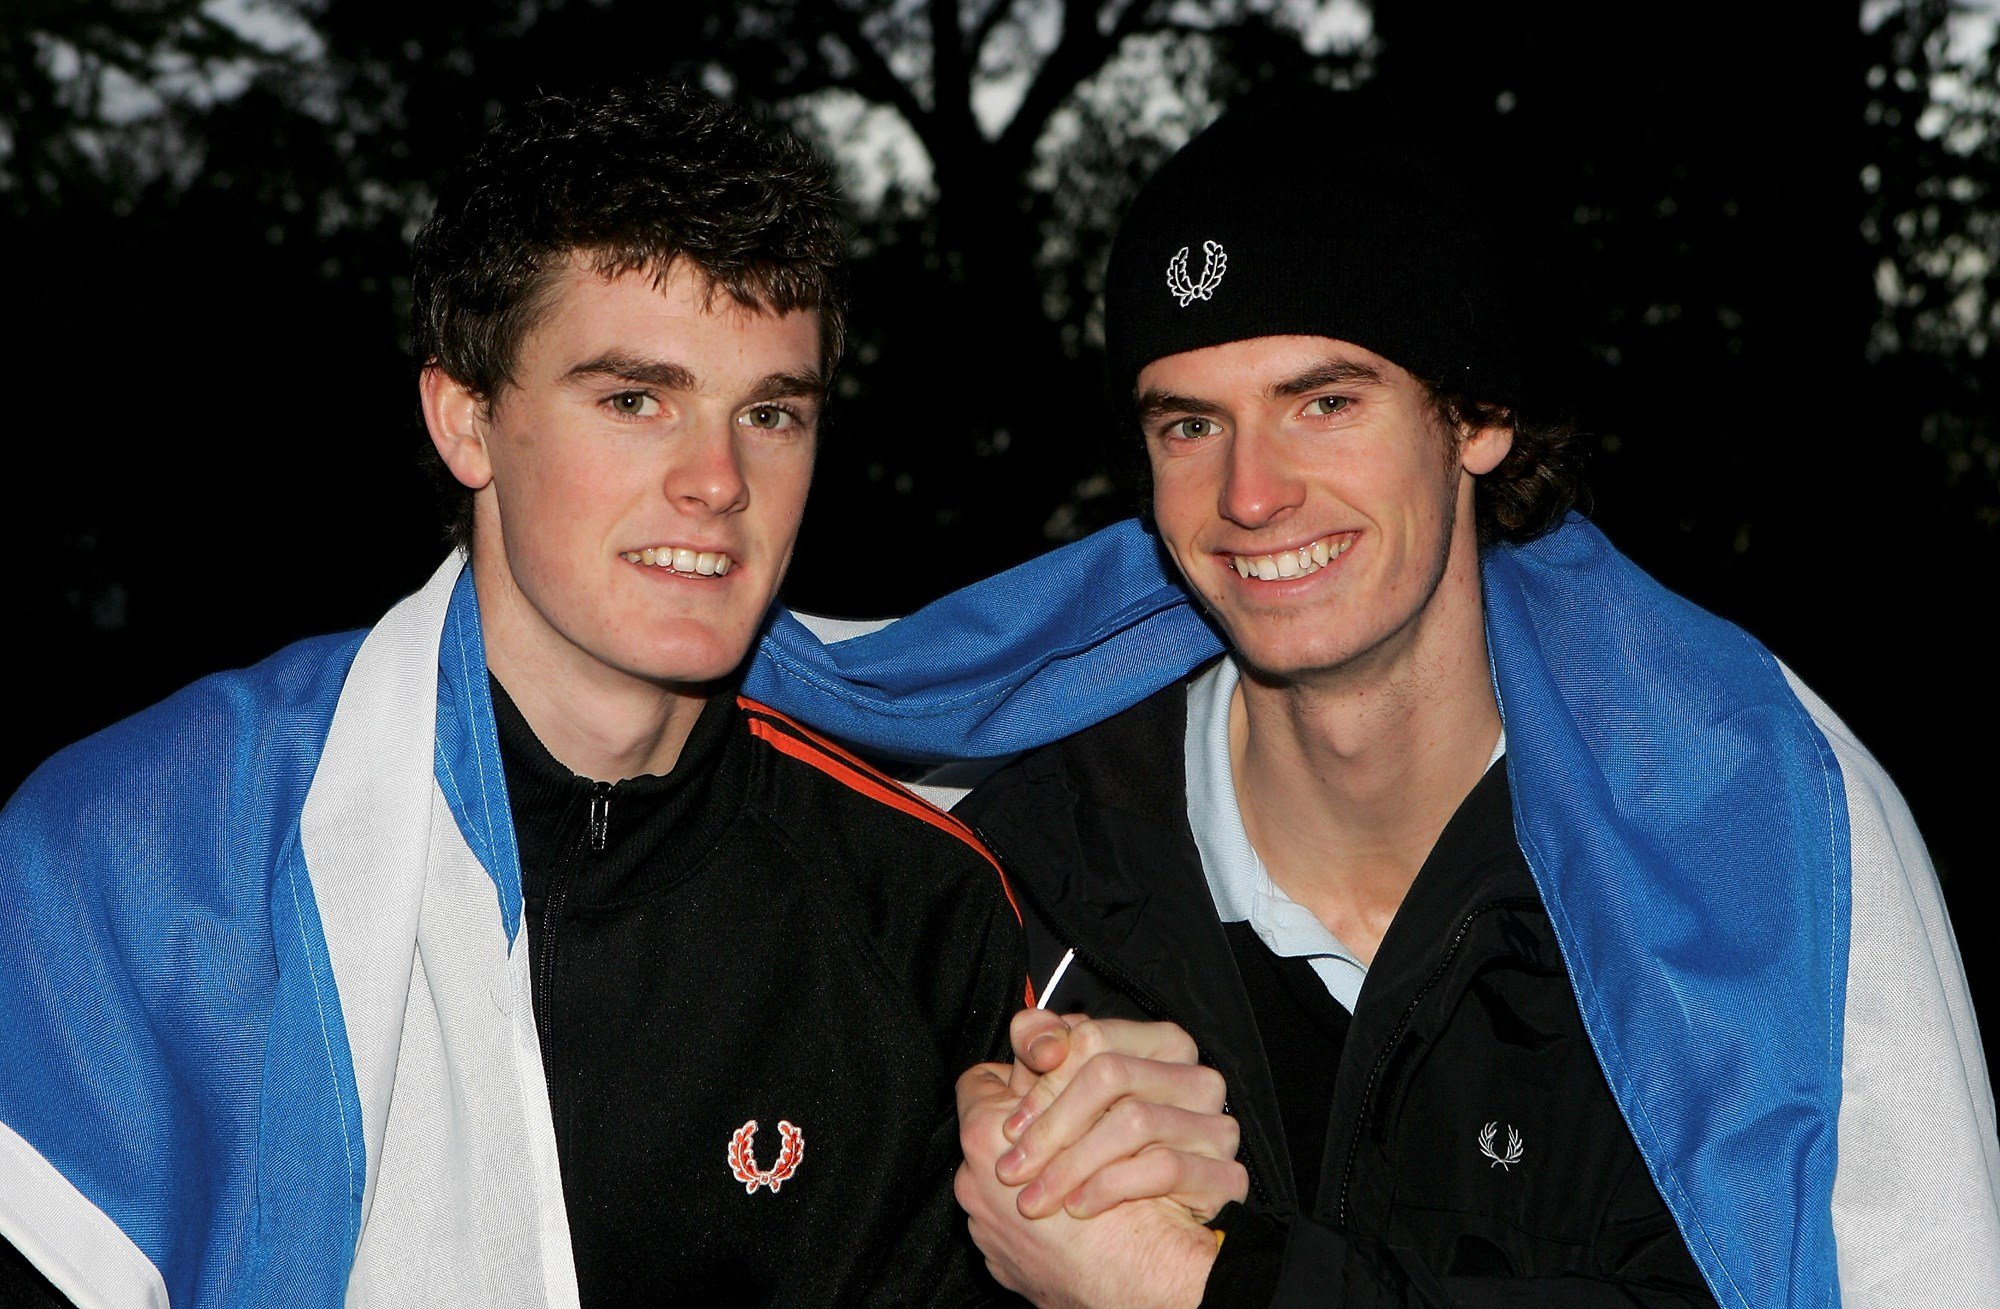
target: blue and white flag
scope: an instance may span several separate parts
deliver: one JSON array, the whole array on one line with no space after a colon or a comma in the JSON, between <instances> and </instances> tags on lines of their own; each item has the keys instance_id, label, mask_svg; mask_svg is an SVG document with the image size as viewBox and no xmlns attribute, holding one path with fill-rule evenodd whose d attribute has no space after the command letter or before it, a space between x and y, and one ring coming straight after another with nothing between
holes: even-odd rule
<instances>
[{"instance_id":1,"label":"blue and white flag","mask_svg":"<svg viewBox=\"0 0 2000 1309\"><path fill-rule=\"evenodd\" d=\"M576 1304L574 1272L528 986L518 865L471 582L456 558L369 633L306 641L249 670L213 677L51 759L0 812L0 1230L79 1305ZM2000 1303L2000 1152L1976 1029L1934 879L1901 797L1834 717L1753 641L1653 585L1579 519L1534 545L1490 551L1484 564L1489 640L1508 737L1517 834L1550 906L1594 1044L1644 1155L1720 1302L1733 1307ZM1143 532L1130 523L955 595L883 631L826 647L786 614L774 620L746 690L825 729L904 758L994 758L1053 740L1140 700L1221 649Z\"/></svg>"},{"instance_id":2,"label":"blue and white flag","mask_svg":"<svg viewBox=\"0 0 2000 1309\"><path fill-rule=\"evenodd\" d=\"M211 677L48 761L0 814L0 1218L0 1231L79 1306L575 1305L578 1296L531 1004L515 851L470 577L456 557L369 633L305 641L248 670Z\"/></svg>"}]
</instances>

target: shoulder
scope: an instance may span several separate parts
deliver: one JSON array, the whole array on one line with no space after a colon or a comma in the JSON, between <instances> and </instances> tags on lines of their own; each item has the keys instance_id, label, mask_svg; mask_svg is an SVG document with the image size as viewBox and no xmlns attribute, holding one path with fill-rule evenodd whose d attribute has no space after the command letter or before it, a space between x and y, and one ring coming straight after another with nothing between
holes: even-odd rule
<instances>
[{"instance_id":1,"label":"shoulder","mask_svg":"<svg viewBox=\"0 0 2000 1309\"><path fill-rule=\"evenodd\" d=\"M1788 668L1785 676L1834 756L1845 796L1850 847L1850 924L1833 1215L1844 1297L1850 1303L1968 1303L2000 1277L2000 1153L1987 1068L1956 942L1930 859L1907 805L1892 780L1841 719Z\"/></svg>"},{"instance_id":2,"label":"shoulder","mask_svg":"<svg viewBox=\"0 0 2000 1309\"><path fill-rule=\"evenodd\" d=\"M1110 718L1012 761L976 786L954 812L981 826L990 820L1003 826L1016 821L1015 815L1079 801L1099 807L1168 817L1185 809L1185 770L1183 750L1187 712L1187 685L1184 681L1169 686Z\"/></svg>"},{"instance_id":3,"label":"shoulder","mask_svg":"<svg viewBox=\"0 0 2000 1309\"><path fill-rule=\"evenodd\" d=\"M355 632L311 638L288 647L251 667L214 674L52 756L29 777L5 808L8 828L57 817L57 828L80 836L125 834L168 820L180 825L204 816L241 818L246 810L301 797L345 678L365 633Z\"/></svg>"},{"instance_id":4,"label":"shoulder","mask_svg":"<svg viewBox=\"0 0 2000 1309\"><path fill-rule=\"evenodd\" d=\"M996 858L966 823L935 806L857 756L759 701L738 697L741 725L766 757L760 806L792 843L834 873L869 889L928 898L966 894L1007 904L1009 916L1018 919L1011 888Z\"/></svg>"},{"instance_id":5,"label":"shoulder","mask_svg":"<svg viewBox=\"0 0 2000 1309\"><path fill-rule=\"evenodd\" d=\"M36 771L0 812L0 925L10 940L68 972L126 969L171 993L188 983L176 970L215 966L231 976L250 976L262 968L271 928L270 893L285 853L296 841L300 814L345 672L361 639L358 634L303 641L252 668L212 676L58 754ZM79 983L75 994L97 993L101 986ZM178 959L175 969L158 969L160 959Z\"/></svg>"},{"instance_id":6,"label":"shoulder","mask_svg":"<svg viewBox=\"0 0 2000 1309\"><path fill-rule=\"evenodd\" d=\"M1852 863L1857 882L1895 881L1936 900L1936 878L1911 811L1892 779L1841 718L1792 671L1780 665L1788 684L1825 741L1836 763L1845 797Z\"/></svg>"}]
</instances>

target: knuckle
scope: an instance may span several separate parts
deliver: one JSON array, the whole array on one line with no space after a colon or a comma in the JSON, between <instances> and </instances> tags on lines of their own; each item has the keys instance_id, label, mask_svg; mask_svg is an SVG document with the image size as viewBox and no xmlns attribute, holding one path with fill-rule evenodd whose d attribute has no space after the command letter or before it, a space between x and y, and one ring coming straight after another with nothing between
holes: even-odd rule
<instances>
[{"instance_id":1,"label":"knuckle","mask_svg":"<svg viewBox=\"0 0 2000 1309\"><path fill-rule=\"evenodd\" d=\"M1226 1101L1227 1091L1226 1079L1217 1070L1203 1066L1197 1066L1194 1071L1196 1091L1200 1107L1207 1113L1220 1113Z\"/></svg>"},{"instance_id":2,"label":"knuckle","mask_svg":"<svg viewBox=\"0 0 2000 1309\"><path fill-rule=\"evenodd\" d=\"M1128 1098L1120 1101L1107 1111L1105 1118L1119 1135L1130 1141L1151 1141L1158 1135L1162 1117L1157 1107L1147 1102Z\"/></svg>"},{"instance_id":3,"label":"knuckle","mask_svg":"<svg viewBox=\"0 0 2000 1309\"><path fill-rule=\"evenodd\" d=\"M1071 1029L1072 1050L1091 1057L1107 1052L1112 1048L1105 1024L1095 1019L1086 1018Z\"/></svg>"},{"instance_id":4,"label":"knuckle","mask_svg":"<svg viewBox=\"0 0 2000 1309\"><path fill-rule=\"evenodd\" d=\"M1120 1060L1115 1056L1100 1053L1092 1056L1084 1065L1077 1078L1077 1082L1092 1094L1103 1095L1115 1094L1122 1090L1126 1080Z\"/></svg>"}]
</instances>

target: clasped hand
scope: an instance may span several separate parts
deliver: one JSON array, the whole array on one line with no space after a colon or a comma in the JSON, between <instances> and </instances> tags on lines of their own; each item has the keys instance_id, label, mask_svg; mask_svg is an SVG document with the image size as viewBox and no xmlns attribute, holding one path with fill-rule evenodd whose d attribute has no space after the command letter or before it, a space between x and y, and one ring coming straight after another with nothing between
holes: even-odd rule
<instances>
[{"instance_id":1,"label":"clasped hand","mask_svg":"<svg viewBox=\"0 0 2000 1309\"><path fill-rule=\"evenodd\" d=\"M1196 1305L1216 1248L1215 1234L1202 1226L1226 1204L1247 1195L1248 1175L1235 1158L1239 1142L1237 1123L1223 1111L1226 1089L1220 1074L1199 1064L1192 1038L1173 1024L1124 1022L1026 1009L1010 1026L1015 1063L977 1065L960 1077L957 1089L963 1164L955 1192L995 1279L1044 1307Z\"/></svg>"}]
</instances>

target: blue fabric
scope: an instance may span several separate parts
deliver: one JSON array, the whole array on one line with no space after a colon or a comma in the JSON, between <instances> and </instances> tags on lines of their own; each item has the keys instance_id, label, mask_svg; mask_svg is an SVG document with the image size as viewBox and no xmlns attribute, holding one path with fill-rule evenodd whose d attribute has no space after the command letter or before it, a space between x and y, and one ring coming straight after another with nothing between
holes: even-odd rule
<instances>
[{"instance_id":1,"label":"blue fabric","mask_svg":"<svg viewBox=\"0 0 2000 1309\"><path fill-rule=\"evenodd\" d=\"M338 1304L358 1232L364 1170L358 1098L316 907L298 853L298 816L359 634L301 642L251 669L214 676L50 759L0 811L0 1071L0 1116L121 1228L160 1271L174 1304Z\"/></svg>"},{"instance_id":2,"label":"blue fabric","mask_svg":"<svg viewBox=\"0 0 2000 1309\"><path fill-rule=\"evenodd\" d=\"M1830 748L1769 653L1742 631L1656 585L1580 518L1527 549L1492 551L1483 569L1489 643L1506 727L1517 836L1548 906L1597 1056L1654 1177L1722 1304L1830 1306L1839 1304L1831 1218L1847 961L1850 870L1844 784Z\"/></svg>"},{"instance_id":3,"label":"blue fabric","mask_svg":"<svg viewBox=\"0 0 2000 1309\"><path fill-rule=\"evenodd\" d=\"M467 844L495 884L501 918L511 948L518 938L522 908L522 879L518 849L498 741L473 574L469 566L460 573L448 607L440 646L435 775Z\"/></svg>"},{"instance_id":4,"label":"blue fabric","mask_svg":"<svg viewBox=\"0 0 2000 1309\"><path fill-rule=\"evenodd\" d=\"M776 611L745 679L744 694L787 712L802 713L814 727L902 759L930 762L1007 757L1059 736L1125 709L1223 647L1168 571L1155 540L1130 520L952 594L878 632L826 646L787 612Z\"/></svg>"},{"instance_id":5,"label":"blue fabric","mask_svg":"<svg viewBox=\"0 0 2000 1309\"><path fill-rule=\"evenodd\" d=\"M1517 834L1552 915L1589 1032L1618 1103L1709 1284L1724 1305L1827 1307L1839 1304L1831 1222L1848 929L1849 855L1844 789L1829 747L1768 653L1746 634L1657 586L1580 517L1538 541L1484 555L1488 637L1507 735ZM950 596L881 631L827 648L789 619L770 628L750 693L783 711L866 748L915 760L991 757L1054 741L1143 699L1222 649L1144 532L1129 522Z\"/></svg>"}]
</instances>

